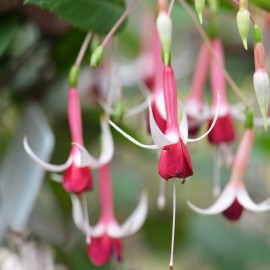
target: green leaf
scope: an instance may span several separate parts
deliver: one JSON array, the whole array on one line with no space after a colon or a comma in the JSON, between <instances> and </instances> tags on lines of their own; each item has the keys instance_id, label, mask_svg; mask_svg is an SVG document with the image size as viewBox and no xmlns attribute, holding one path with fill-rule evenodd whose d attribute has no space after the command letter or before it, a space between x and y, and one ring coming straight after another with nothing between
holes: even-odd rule
<instances>
[{"instance_id":1,"label":"green leaf","mask_svg":"<svg viewBox=\"0 0 270 270\"><path fill-rule=\"evenodd\" d=\"M0 56L5 53L5 52L8 48L16 32L18 25L18 20L13 17L12 17L7 20L6 20L2 23L0 23Z\"/></svg>"},{"instance_id":2,"label":"green leaf","mask_svg":"<svg viewBox=\"0 0 270 270\"><path fill-rule=\"evenodd\" d=\"M249 2L263 9L270 11L270 1L268 0L249 0Z\"/></svg>"},{"instance_id":3,"label":"green leaf","mask_svg":"<svg viewBox=\"0 0 270 270\"><path fill-rule=\"evenodd\" d=\"M107 33L111 29L114 24L124 11L125 5L124 0L61 0L26 0L25 3L28 4L33 4L50 11L54 13L75 27L83 30L96 32L99 33Z\"/></svg>"}]
</instances>

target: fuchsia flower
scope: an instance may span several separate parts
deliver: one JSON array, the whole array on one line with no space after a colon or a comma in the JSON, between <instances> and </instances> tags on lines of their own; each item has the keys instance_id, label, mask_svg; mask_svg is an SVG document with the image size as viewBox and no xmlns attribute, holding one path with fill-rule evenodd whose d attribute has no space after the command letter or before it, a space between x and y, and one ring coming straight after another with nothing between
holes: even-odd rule
<instances>
[{"instance_id":1,"label":"fuchsia flower","mask_svg":"<svg viewBox=\"0 0 270 270\"><path fill-rule=\"evenodd\" d=\"M88 256L94 264L100 266L108 263L113 256L119 261L122 259L122 241L121 239L135 234L142 226L146 218L148 206L147 203L147 198L145 193L142 194L139 204L131 216L126 221L123 225L119 225L114 215L112 185L109 163L99 168L99 193L101 205L101 216L96 226L91 228L90 225L85 226L85 217L88 215L83 213L80 202L77 196L72 196L73 210L73 218L75 223L80 230L87 235L87 229L91 239L88 244Z\"/></svg>"},{"instance_id":2,"label":"fuchsia flower","mask_svg":"<svg viewBox=\"0 0 270 270\"><path fill-rule=\"evenodd\" d=\"M102 134L102 151L99 159L95 159L87 153L80 151L80 148L83 144L83 138L79 96L76 88L70 88L68 96L68 116L72 141L74 143L71 149L70 155L66 163L62 165L57 165L49 164L38 158L29 146L26 137L24 139L24 147L29 156L38 163L45 169L52 172L60 172L65 171L62 181L63 186L66 191L78 194L92 189L93 184L91 171L89 167L96 168L108 162L112 157L114 149L112 137L107 121L105 118L101 120Z\"/></svg>"},{"instance_id":3,"label":"fuchsia flower","mask_svg":"<svg viewBox=\"0 0 270 270\"><path fill-rule=\"evenodd\" d=\"M203 92L205 85L208 70L211 58L210 52L205 42L201 46L196 66L191 89L191 93L185 103L185 107L187 111L188 123L188 131L191 136L196 136L200 130L201 125L203 120L208 119L208 114L205 118L205 115L202 97Z\"/></svg>"},{"instance_id":4,"label":"fuchsia flower","mask_svg":"<svg viewBox=\"0 0 270 270\"><path fill-rule=\"evenodd\" d=\"M254 132L251 126L247 126L243 133L242 137L233 165L230 179L224 190L218 199L211 207L207 209L203 209L199 208L188 201L188 205L196 212L205 215L212 215L216 214L221 213L228 219L234 221L238 220L240 217L244 208L250 211L258 212L262 212L270 210L270 198L263 202L259 204L255 204L250 198L247 192L245 185L243 181L248 165L250 155L252 148L254 137Z\"/></svg>"},{"instance_id":5,"label":"fuchsia flower","mask_svg":"<svg viewBox=\"0 0 270 270\"><path fill-rule=\"evenodd\" d=\"M218 105L218 97L217 88L219 91L220 99L220 103L219 116L213 130L209 133L208 138L209 142L213 144L227 143L232 142L235 138L235 132L230 113L230 107L227 100L226 95L226 87L225 80L222 69L222 66L224 66L224 54L222 44L219 39L214 39L211 43L218 59L212 57L211 62L211 74L212 100L212 110L215 111ZM209 126L211 126L213 119L209 120Z\"/></svg>"}]
</instances>

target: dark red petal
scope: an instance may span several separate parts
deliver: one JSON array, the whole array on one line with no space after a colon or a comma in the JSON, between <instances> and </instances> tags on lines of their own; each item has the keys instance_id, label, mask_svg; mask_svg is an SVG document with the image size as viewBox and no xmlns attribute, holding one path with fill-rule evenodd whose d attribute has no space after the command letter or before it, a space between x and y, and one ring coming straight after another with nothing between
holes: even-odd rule
<instances>
[{"instance_id":1,"label":"dark red petal","mask_svg":"<svg viewBox=\"0 0 270 270\"><path fill-rule=\"evenodd\" d=\"M243 208L239 203L237 199L235 199L232 205L226 210L222 213L227 219L231 221L235 221L239 220L243 211Z\"/></svg>"},{"instance_id":2,"label":"dark red petal","mask_svg":"<svg viewBox=\"0 0 270 270\"><path fill-rule=\"evenodd\" d=\"M87 250L88 255L92 262L94 264L97 266L101 266L108 263L110 261L112 250L111 251L112 247L111 238L107 235L106 234L101 237L97 238L91 238L91 242L89 246L88 247L88 252Z\"/></svg>"},{"instance_id":3,"label":"dark red petal","mask_svg":"<svg viewBox=\"0 0 270 270\"><path fill-rule=\"evenodd\" d=\"M94 264L97 266L101 266L106 264L109 263L112 258L112 256L115 256L118 261L122 261L122 242L120 239L116 239L110 238L106 233L102 236L97 238L92 238L89 246L87 251L88 255L92 262Z\"/></svg>"},{"instance_id":4,"label":"dark red petal","mask_svg":"<svg viewBox=\"0 0 270 270\"><path fill-rule=\"evenodd\" d=\"M197 136L201 128L201 124L195 117L187 115L189 116L187 116L188 122L188 133L191 138Z\"/></svg>"},{"instance_id":5,"label":"dark red petal","mask_svg":"<svg viewBox=\"0 0 270 270\"><path fill-rule=\"evenodd\" d=\"M210 143L215 144L226 143L231 142L234 140L236 136L235 131L232 120L230 114L228 114L226 115L218 118L214 127L212 130L208 135L208 139ZM213 119L209 121L209 125L208 126L210 127L213 121Z\"/></svg>"},{"instance_id":6,"label":"dark red petal","mask_svg":"<svg viewBox=\"0 0 270 270\"><path fill-rule=\"evenodd\" d=\"M164 133L165 133L166 127L166 120L164 119L163 118L160 113L154 101L151 106L154 118L160 130ZM147 111L147 130L150 135L151 133L150 129L149 116L149 111Z\"/></svg>"},{"instance_id":7,"label":"dark red petal","mask_svg":"<svg viewBox=\"0 0 270 270\"><path fill-rule=\"evenodd\" d=\"M64 189L68 192L79 193L87 191L92 190L93 186L93 180L91 171L89 167L85 167L81 168L77 167L74 163L65 171L64 175L63 184Z\"/></svg>"},{"instance_id":8,"label":"dark red petal","mask_svg":"<svg viewBox=\"0 0 270 270\"><path fill-rule=\"evenodd\" d=\"M193 175L193 170L191 161L189 153L186 147L182 141L183 140L179 139L178 143L164 147L161 153L159 165L159 172L160 176L166 180L168 180L175 177L184 179L188 177Z\"/></svg>"}]
</instances>

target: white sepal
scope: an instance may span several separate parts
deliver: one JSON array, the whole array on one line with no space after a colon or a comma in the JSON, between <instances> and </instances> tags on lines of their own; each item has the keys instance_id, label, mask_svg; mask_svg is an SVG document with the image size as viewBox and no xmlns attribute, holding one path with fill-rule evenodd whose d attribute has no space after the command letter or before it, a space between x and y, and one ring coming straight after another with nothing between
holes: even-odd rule
<instances>
[{"instance_id":1,"label":"white sepal","mask_svg":"<svg viewBox=\"0 0 270 270\"><path fill-rule=\"evenodd\" d=\"M270 198L259 204L255 204L251 199L245 187L243 186L240 187L237 193L237 198L239 203L246 209L250 211L257 212L262 212L270 210Z\"/></svg>"},{"instance_id":2,"label":"white sepal","mask_svg":"<svg viewBox=\"0 0 270 270\"><path fill-rule=\"evenodd\" d=\"M24 148L27 154L37 163L46 170L53 172L61 172L66 170L71 165L73 161L73 157L70 155L68 159L65 164L60 165L56 165L48 163L42 160L33 152L28 143L27 138L28 137L24 137L23 142Z\"/></svg>"},{"instance_id":3,"label":"white sepal","mask_svg":"<svg viewBox=\"0 0 270 270\"><path fill-rule=\"evenodd\" d=\"M227 186L224 190L220 197L218 199L212 206L207 209L203 209L199 208L191 203L190 201L187 201L187 203L191 209L200 214L205 215L212 215L216 214L221 213L230 207L234 201L236 197L236 192L234 188L230 186Z\"/></svg>"},{"instance_id":4,"label":"white sepal","mask_svg":"<svg viewBox=\"0 0 270 270\"><path fill-rule=\"evenodd\" d=\"M188 121L186 112L184 108L183 107L182 113L182 117L179 129L180 130L180 134L183 136L183 141L186 145L187 141L184 138L188 138Z\"/></svg>"},{"instance_id":5,"label":"white sepal","mask_svg":"<svg viewBox=\"0 0 270 270\"><path fill-rule=\"evenodd\" d=\"M182 134L180 135L183 141L190 142L195 142L203 139L204 138L211 132L214 127L218 117L219 113L220 101L220 96L218 92L218 102L216 110L215 116L211 125L207 132L202 135L199 137L194 139L190 139L186 137L185 138Z\"/></svg>"},{"instance_id":6,"label":"white sepal","mask_svg":"<svg viewBox=\"0 0 270 270\"><path fill-rule=\"evenodd\" d=\"M113 230L112 229L108 231L108 233L111 237L118 238L126 237L130 236L134 234L141 228L145 221L147 215L148 209L148 203L147 196L146 192L143 192L140 198L140 200L136 208L129 218L121 225L119 229Z\"/></svg>"},{"instance_id":7,"label":"white sepal","mask_svg":"<svg viewBox=\"0 0 270 270\"><path fill-rule=\"evenodd\" d=\"M159 149L160 147L156 145L146 145L139 142L125 132L120 128L113 122L110 119L109 121L110 125L113 127L126 138L133 143L143 148L148 149Z\"/></svg>"},{"instance_id":8,"label":"white sepal","mask_svg":"<svg viewBox=\"0 0 270 270\"><path fill-rule=\"evenodd\" d=\"M167 146L165 145L175 144L177 143L179 139L178 134L171 134L165 135L159 128L154 118L151 105L151 103L149 100L149 121L151 133L152 138L155 144L161 148L162 147Z\"/></svg>"}]
</instances>

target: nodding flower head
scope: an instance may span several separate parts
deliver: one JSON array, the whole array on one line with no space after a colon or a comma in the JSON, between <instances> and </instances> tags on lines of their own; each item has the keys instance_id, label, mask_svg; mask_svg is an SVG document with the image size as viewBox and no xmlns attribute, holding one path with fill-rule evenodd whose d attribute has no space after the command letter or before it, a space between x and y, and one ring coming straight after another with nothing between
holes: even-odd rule
<instances>
[{"instance_id":1,"label":"nodding flower head","mask_svg":"<svg viewBox=\"0 0 270 270\"><path fill-rule=\"evenodd\" d=\"M99 180L98 179L99 187L99 194L101 206L101 216L96 226L90 227L88 220L88 216L83 209L77 196L72 195L73 213L73 218L76 225L82 232L86 234L88 242L88 246L87 248L89 257L94 264L99 266L107 264L114 256L120 262L122 258L122 238L128 237L136 233L141 227L146 219L148 207L146 193L142 194L140 201L136 209L126 221L121 225L118 224L114 214L114 209L112 185L110 169L110 165L107 164L99 168L98 172Z\"/></svg>"},{"instance_id":2,"label":"nodding flower head","mask_svg":"<svg viewBox=\"0 0 270 270\"><path fill-rule=\"evenodd\" d=\"M196 65L190 94L188 98L185 103L186 111L187 109L188 125L188 130L189 134L193 137L197 135L200 130L201 125L204 120L203 111L203 101L202 96L205 85L208 70L211 58L210 52L205 42L201 46L198 58Z\"/></svg>"},{"instance_id":3,"label":"nodding flower head","mask_svg":"<svg viewBox=\"0 0 270 270\"><path fill-rule=\"evenodd\" d=\"M218 105L218 94L217 90L219 90L220 99L220 103L219 116L213 129L209 134L208 137L209 142L213 144L227 143L232 142L235 138L235 131L232 120L230 112L230 108L227 100L226 93L226 89L225 80L223 72L224 60L224 54L222 44L219 39L212 40L212 45L216 55L217 60L212 56L211 63L211 77L212 99L212 110L215 111ZM211 125L213 120L211 119L209 122L209 126Z\"/></svg>"},{"instance_id":4,"label":"nodding flower head","mask_svg":"<svg viewBox=\"0 0 270 270\"><path fill-rule=\"evenodd\" d=\"M68 95L68 117L72 141L73 143L69 157L65 164L61 165L54 165L45 162L35 155L35 154L29 146L26 138L24 138L24 147L29 156L46 170L53 172L65 172L62 181L63 186L66 191L78 194L92 189L93 185L92 174L90 168L97 168L110 161L113 155L114 147L111 133L109 128L107 119L103 118L101 119L102 139L102 148L100 158L96 159L89 154L83 146L83 137L81 117L80 105L78 92L76 88L70 88Z\"/></svg>"},{"instance_id":5,"label":"nodding flower head","mask_svg":"<svg viewBox=\"0 0 270 270\"><path fill-rule=\"evenodd\" d=\"M257 205L250 198L247 192L244 182L244 178L248 165L250 155L252 148L254 137L254 132L252 129L252 124L253 120L248 120L249 123L246 127L243 133L241 141L237 151L235 159L233 165L230 179L224 190L218 199L210 208L206 209L201 209L197 207L190 202L187 203L193 210L201 214L206 215L211 215L221 213L228 219L232 221L238 220L241 216L243 209L256 212L261 212L270 210L270 199Z\"/></svg>"}]
</instances>

